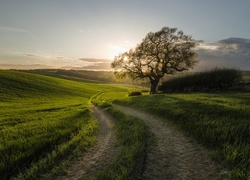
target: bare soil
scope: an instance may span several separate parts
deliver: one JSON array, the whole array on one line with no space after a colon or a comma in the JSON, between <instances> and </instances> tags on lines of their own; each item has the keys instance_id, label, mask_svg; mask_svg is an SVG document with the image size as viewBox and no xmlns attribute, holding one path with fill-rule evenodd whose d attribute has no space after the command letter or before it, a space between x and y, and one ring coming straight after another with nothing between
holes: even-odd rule
<instances>
[{"instance_id":1,"label":"bare soil","mask_svg":"<svg viewBox=\"0 0 250 180\"><path fill-rule=\"evenodd\" d=\"M77 159L72 162L67 170L66 174L67 175L58 177L55 179L61 180L72 179L76 180L78 179L82 179L86 180L91 178L98 170L100 170L111 163L116 157L117 152L117 148L115 146L116 139L115 138L115 133L113 129L113 124L111 118L105 112L101 110L97 107L93 106L92 111L93 109L93 116L98 120L99 124L99 133L97 137L97 141L96 145L89 149L89 151L82 156L83 157Z\"/></svg>"},{"instance_id":2,"label":"bare soil","mask_svg":"<svg viewBox=\"0 0 250 180\"><path fill-rule=\"evenodd\" d=\"M166 180L164 179L173 180L181 179L188 180L212 180L225 179L225 172L221 170L211 159L208 155L208 152L185 136L180 132L172 125L162 121L158 118L149 114L130 108L117 105L113 107L117 108L127 114L143 119L148 126L156 137L157 141L150 151L149 151L147 160L145 166L145 171L141 179L153 179Z\"/></svg>"}]
</instances>

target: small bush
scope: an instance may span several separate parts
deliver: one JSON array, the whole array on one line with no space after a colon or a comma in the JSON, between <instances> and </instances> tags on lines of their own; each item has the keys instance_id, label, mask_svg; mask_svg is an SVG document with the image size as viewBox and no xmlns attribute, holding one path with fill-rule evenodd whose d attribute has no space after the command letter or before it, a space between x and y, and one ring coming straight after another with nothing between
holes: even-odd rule
<instances>
[{"instance_id":1,"label":"small bush","mask_svg":"<svg viewBox=\"0 0 250 180\"><path fill-rule=\"evenodd\" d=\"M142 92L137 90L129 90L128 92L128 96L138 96L142 95Z\"/></svg>"}]
</instances>

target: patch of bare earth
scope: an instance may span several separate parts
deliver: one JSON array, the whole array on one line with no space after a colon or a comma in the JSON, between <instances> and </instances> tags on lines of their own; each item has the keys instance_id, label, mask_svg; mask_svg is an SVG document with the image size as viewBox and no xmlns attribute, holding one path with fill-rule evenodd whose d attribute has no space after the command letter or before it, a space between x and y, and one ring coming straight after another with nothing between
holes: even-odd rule
<instances>
[{"instance_id":1,"label":"patch of bare earth","mask_svg":"<svg viewBox=\"0 0 250 180\"><path fill-rule=\"evenodd\" d=\"M76 180L78 179L82 179L86 180L91 178L98 170L100 170L111 163L116 157L117 152L116 154L117 149L115 146L115 133L113 129L113 125L111 119L107 114L97 107L93 106L93 116L98 120L99 124L99 133L97 137L97 141L96 145L89 149L89 151L83 155L83 157L77 159L73 162L72 162L67 170L67 174L64 176L57 177L56 179L61 180L72 179Z\"/></svg>"},{"instance_id":2,"label":"patch of bare earth","mask_svg":"<svg viewBox=\"0 0 250 180\"><path fill-rule=\"evenodd\" d=\"M174 180L180 179L189 180L212 180L223 179L224 173L219 171L216 165L209 157L207 152L201 147L190 140L186 137L180 132L176 130L176 128L161 121L159 118L137 110L117 105L113 106L117 108L125 113L139 118L144 120L156 137L157 141L150 151L149 151L145 169L142 179L154 179L165 180L163 179Z\"/></svg>"}]
</instances>

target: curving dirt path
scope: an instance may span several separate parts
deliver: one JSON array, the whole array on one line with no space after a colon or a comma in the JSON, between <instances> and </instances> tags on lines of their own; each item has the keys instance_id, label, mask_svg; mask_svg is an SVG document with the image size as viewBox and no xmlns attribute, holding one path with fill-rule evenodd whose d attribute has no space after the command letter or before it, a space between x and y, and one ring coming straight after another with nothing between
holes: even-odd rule
<instances>
[{"instance_id":1,"label":"curving dirt path","mask_svg":"<svg viewBox=\"0 0 250 180\"><path fill-rule=\"evenodd\" d=\"M95 146L94 146L86 153L80 158L71 163L70 166L67 171L67 175L58 177L56 179L60 180L64 180L73 179L73 180L82 179L86 180L89 179L99 170L111 163L114 158L115 158L117 153L116 154L117 149L115 146L115 133L113 129L113 125L110 117L103 111L94 105L92 109L93 111L93 116L98 120L100 129L99 133L97 137L97 142Z\"/></svg>"},{"instance_id":2,"label":"curving dirt path","mask_svg":"<svg viewBox=\"0 0 250 180\"><path fill-rule=\"evenodd\" d=\"M176 130L176 128L161 121L157 118L144 112L141 112L137 110L117 105L113 107L117 108L127 114L138 117L144 120L146 124L150 127L151 131L155 134L157 141L151 151L149 152L144 174L142 179L157 179L161 180L168 179L175 180L179 179L190 180L212 180L223 179L224 173L218 171L218 169L212 160L208 157L207 153L204 149L190 141L189 139Z\"/></svg>"}]
</instances>

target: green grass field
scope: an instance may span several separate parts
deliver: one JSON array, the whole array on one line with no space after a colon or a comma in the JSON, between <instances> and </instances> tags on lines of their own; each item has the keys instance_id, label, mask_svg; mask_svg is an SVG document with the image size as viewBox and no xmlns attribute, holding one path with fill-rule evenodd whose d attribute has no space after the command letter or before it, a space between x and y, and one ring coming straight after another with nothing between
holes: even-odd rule
<instances>
[{"instance_id":1,"label":"green grass field","mask_svg":"<svg viewBox=\"0 0 250 180\"><path fill-rule=\"evenodd\" d=\"M250 179L250 103L250 93L246 92L226 93L206 93L147 95L139 96L127 96L128 87L74 79L68 80L60 76L56 77L55 72L41 71L37 74L17 71L0 71L0 179L9 179L15 177L19 179L38 179L46 172L59 165L61 161L77 155L86 150L90 145L94 143L98 126L97 122L92 118L90 108L90 99L99 92L98 100L105 102L112 102L140 109L156 115L163 119L171 122L211 151L214 158L230 171L229 175L231 179ZM132 157L146 149L140 149L137 145L141 143L140 148L149 142L134 138L148 136L149 132L140 120L129 117L108 107L106 111L110 113L117 121L115 126L120 133L121 139L120 145L125 149L119 156L122 161L118 160L112 165L103 171L98 173L97 178L114 177L129 177L137 159ZM131 141L131 146L123 145L122 141ZM125 126L126 122L134 124L135 128ZM121 133L128 133L132 136L126 136ZM142 131L133 131L138 127ZM127 160L133 164L126 163Z\"/></svg>"},{"instance_id":2,"label":"green grass field","mask_svg":"<svg viewBox=\"0 0 250 180\"><path fill-rule=\"evenodd\" d=\"M214 158L230 171L229 176L232 179L250 179L250 102L250 93L216 93L218 94L208 93L180 94L148 95L133 97L128 97L124 92L119 92L115 93L107 93L100 97L100 99L139 109L157 115L165 121L169 121L174 124L190 136L191 136L207 148L211 150Z\"/></svg>"},{"instance_id":3,"label":"green grass field","mask_svg":"<svg viewBox=\"0 0 250 180\"><path fill-rule=\"evenodd\" d=\"M56 165L61 158L71 154L78 153L80 149L85 150L95 141L95 136L98 129L98 124L91 116L89 100L91 96L101 91L126 91L127 88L97 83L84 83L62 79L29 73L13 71L0 71L0 137L0 152L1 156L0 161L0 179L8 179L18 174L20 179L35 179L38 174L46 171Z\"/></svg>"}]
</instances>

